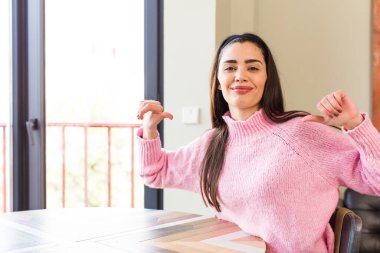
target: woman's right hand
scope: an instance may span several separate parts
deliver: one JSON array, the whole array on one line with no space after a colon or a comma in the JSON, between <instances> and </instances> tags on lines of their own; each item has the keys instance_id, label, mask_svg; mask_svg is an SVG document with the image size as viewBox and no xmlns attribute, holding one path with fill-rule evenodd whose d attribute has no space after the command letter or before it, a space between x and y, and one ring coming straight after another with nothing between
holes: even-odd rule
<instances>
[{"instance_id":1,"label":"woman's right hand","mask_svg":"<svg viewBox=\"0 0 380 253\"><path fill-rule=\"evenodd\" d=\"M140 102L139 111L138 109L137 117L139 120L143 120L143 138L146 139L154 139L158 136L157 125L165 118L173 119L173 115L172 114L168 112L164 112L163 107L159 101L149 100L145 100Z\"/></svg>"}]
</instances>

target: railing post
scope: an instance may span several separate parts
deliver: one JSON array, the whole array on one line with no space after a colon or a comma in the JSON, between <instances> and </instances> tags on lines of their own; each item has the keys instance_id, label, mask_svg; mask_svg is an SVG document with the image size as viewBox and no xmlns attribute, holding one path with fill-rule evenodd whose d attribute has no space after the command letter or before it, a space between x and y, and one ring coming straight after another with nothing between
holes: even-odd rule
<instances>
[{"instance_id":1,"label":"railing post","mask_svg":"<svg viewBox=\"0 0 380 253\"><path fill-rule=\"evenodd\" d=\"M111 207L111 173L111 139L111 127L107 127L108 133L108 176L107 180L108 186L108 207Z\"/></svg>"},{"instance_id":2,"label":"railing post","mask_svg":"<svg viewBox=\"0 0 380 253\"><path fill-rule=\"evenodd\" d=\"M84 153L84 169L85 167L84 176L85 174L84 183L84 187L85 203L85 207L88 207L88 128L86 125L84 128L84 144L85 148Z\"/></svg>"},{"instance_id":3,"label":"railing post","mask_svg":"<svg viewBox=\"0 0 380 253\"><path fill-rule=\"evenodd\" d=\"M65 131L65 126L63 126L62 129L62 206L64 209L65 205L65 199L66 177L66 153L65 155L66 149Z\"/></svg>"}]
</instances>

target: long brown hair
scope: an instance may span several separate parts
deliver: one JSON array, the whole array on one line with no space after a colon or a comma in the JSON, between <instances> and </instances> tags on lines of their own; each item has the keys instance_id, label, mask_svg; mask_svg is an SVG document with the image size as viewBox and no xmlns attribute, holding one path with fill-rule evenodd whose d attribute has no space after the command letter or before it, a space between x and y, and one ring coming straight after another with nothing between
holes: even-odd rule
<instances>
[{"instance_id":1,"label":"long brown hair","mask_svg":"<svg viewBox=\"0 0 380 253\"><path fill-rule=\"evenodd\" d=\"M229 109L228 105L223 97L222 93L218 88L220 83L217 77L218 69L222 50L227 46L236 43L251 42L261 49L266 65L267 78L262 97L259 104L259 108L262 108L267 118L276 123L281 123L289 120L293 118L307 115L307 112L299 111L284 111L284 104L280 81L275 63L271 53L265 42L258 36L254 34L247 33L239 35L232 35L226 38L221 44L216 53L212 67L210 82L210 106L212 126L215 130L202 162L200 172L200 185L202 197L206 205L213 206L219 213L221 210L218 198L218 185L224 161L226 144L228 139L228 128L222 117Z\"/></svg>"}]
</instances>

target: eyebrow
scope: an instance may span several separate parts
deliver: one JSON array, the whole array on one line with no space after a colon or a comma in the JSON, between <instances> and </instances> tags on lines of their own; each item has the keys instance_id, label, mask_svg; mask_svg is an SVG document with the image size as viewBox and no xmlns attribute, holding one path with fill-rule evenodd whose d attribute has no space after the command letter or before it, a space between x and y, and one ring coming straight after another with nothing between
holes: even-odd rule
<instances>
[{"instance_id":1,"label":"eyebrow","mask_svg":"<svg viewBox=\"0 0 380 253\"><path fill-rule=\"evenodd\" d=\"M246 61L245 59L245 63L249 63L260 62L258 63L263 64L260 60L256 59L247 59ZM231 60L233 59L224 61L224 63L232 63L236 64L238 62L235 60Z\"/></svg>"}]
</instances>

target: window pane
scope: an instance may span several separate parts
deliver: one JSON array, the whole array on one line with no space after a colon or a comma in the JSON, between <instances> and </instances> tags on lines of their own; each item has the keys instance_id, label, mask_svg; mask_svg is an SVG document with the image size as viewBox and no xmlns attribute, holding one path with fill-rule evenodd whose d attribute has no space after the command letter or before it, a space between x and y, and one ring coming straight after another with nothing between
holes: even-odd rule
<instances>
[{"instance_id":1,"label":"window pane","mask_svg":"<svg viewBox=\"0 0 380 253\"><path fill-rule=\"evenodd\" d=\"M144 97L144 56L144 0L46 0L46 36L46 110L47 132L46 140L47 186L47 207L104 206L143 206L143 185L136 173L135 147L133 140L138 124L136 117L138 103Z\"/></svg>"},{"instance_id":2,"label":"window pane","mask_svg":"<svg viewBox=\"0 0 380 253\"><path fill-rule=\"evenodd\" d=\"M10 128L10 104L11 102L10 97L11 93L10 90L11 84L10 86L11 63L10 59L11 51L11 36L10 15L11 11L10 6L10 0L0 0L0 56L0 118L0 172L0 212L4 212L9 210L10 198L9 191L10 187L9 166L9 160L10 140L9 136Z\"/></svg>"}]
</instances>

